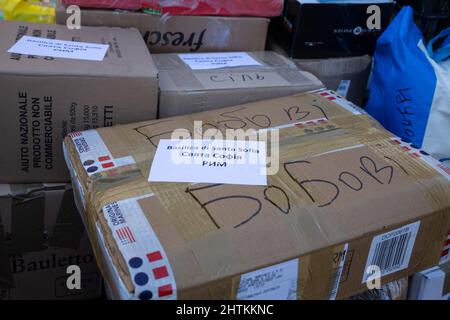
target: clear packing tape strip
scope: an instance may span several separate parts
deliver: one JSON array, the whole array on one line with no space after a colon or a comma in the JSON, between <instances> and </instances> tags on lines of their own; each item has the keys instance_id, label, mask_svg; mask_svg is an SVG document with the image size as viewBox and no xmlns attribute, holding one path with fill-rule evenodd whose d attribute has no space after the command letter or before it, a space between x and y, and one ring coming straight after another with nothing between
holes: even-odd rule
<instances>
[{"instance_id":1,"label":"clear packing tape strip","mask_svg":"<svg viewBox=\"0 0 450 320\"><path fill-rule=\"evenodd\" d=\"M292 251L292 258L326 247L329 243L342 243L358 234L352 230L336 230L346 208L341 199L326 197L315 187L306 192L296 175L296 167L300 161L316 161L319 168L327 161L342 161L341 156L359 157L362 165L370 173L370 167L384 164L396 172L388 182L394 185L404 187L406 191L418 196L411 203L424 212L441 209L449 205L448 193L450 189L448 169L426 154L392 136L362 111L329 90L300 95L304 100L301 108L291 104L291 98L272 100L271 116L263 117L261 112L255 113L255 103L216 112L203 113L192 116L158 120L125 126L115 127L116 134L105 134L105 128L97 131L108 146L114 139L122 148L114 152L119 160L128 159L124 166L115 167L114 158L111 154L99 154L97 168L111 160L114 165L107 164L104 172L88 172L92 164L80 160L76 145L80 144L76 137L86 133L73 133L65 142L66 159L80 181L81 192L87 199L86 212L91 226L99 222L106 239L114 249L115 264L129 292L136 290L137 282L147 282L141 279L136 280L136 274L130 264L132 258L117 249L120 240L117 233L113 234L104 211L105 206L129 199L135 199L151 227L156 220L172 231L172 236L181 249L187 242L193 242L216 230L219 224L238 225L235 221L215 221L216 214L207 211L211 219L205 219L205 204L222 195L248 195L262 205L258 213L263 216L275 212L286 214L302 212L302 221L307 227L302 227L291 221L294 226L294 237L311 239L310 243L300 245ZM245 123L245 128L256 127L265 118L264 129L280 127L280 161L283 165L276 175L268 177L268 187L253 187L218 185L203 185L148 183L147 179L158 139L166 137L176 128L193 129L192 121L203 119L207 127L222 130ZM202 256L204 249L200 246L191 249L189 256L185 259L195 271L192 278L182 282L176 293L174 280L171 287L171 297L195 296L196 292L186 288L202 286L201 279L215 279L215 286L208 289L212 295L219 292L217 288L230 285L228 298L237 297L236 275L232 266L227 270L219 270ZM160 239L161 257L167 256L172 268L167 267L164 273L176 279L179 265L171 256L175 249L169 248L164 252L164 245L168 240L164 237ZM274 254L273 259L257 265L250 264L245 258L234 265L248 266L249 272L267 264L275 264L278 255ZM211 247L216 241L233 243L227 234L218 232L217 239L211 239ZM350 191L358 192L358 178L346 180ZM225 258L237 259L231 247L222 251ZM190 217L189 221L183 220L176 214L181 211ZM330 238L331 231L344 236L340 238ZM333 212L336 220L326 218ZM121 234L129 240L130 234L126 232ZM419 182L411 185L411 178ZM277 111L276 101L281 101ZM319 169L306 174L316 174ZM162 211L165 215L164 219L160 217ZM208 263L207 267L197 267Z\"/></svg>"}]
</instances>

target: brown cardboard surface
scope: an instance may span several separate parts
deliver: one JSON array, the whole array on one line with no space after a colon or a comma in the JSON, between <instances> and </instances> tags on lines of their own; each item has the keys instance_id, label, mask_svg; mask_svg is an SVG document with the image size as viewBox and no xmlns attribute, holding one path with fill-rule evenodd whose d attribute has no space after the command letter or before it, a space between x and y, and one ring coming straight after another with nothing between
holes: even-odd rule
<instances>
[{"instance_id":1,"label":"brown cardboard surface","mask_svg":"<svg viewBox=\"0 0 450 320\"><path fill-rule=\"evenodd\" d=\"M247 52L251 57L261 64L260 66L248 66L232 67L204 70L194 70L184 63L177 54L155 54L153 57L160 73L160 84L159 117L163 118L210 110L228 106L241 104L299 93L321 88L323 84L311 74L298 70L291 61L273 52L266 51L264 52Z\"/></svg>"},{"instance_id":2,"label":"brown cardboard surface","mask_svg":"<svg viewBox=\"0 0 450 320\"><path fill-rule=\"evenodd\" d=\"M101 26L135 28L139 30L152 53L185 52L241 51L253 51L264 50L269 21L267 18L249 17L223 17L201 16L158 16L140 12L113 10L89 9L81 9L81 26ZM65 25L69 16L64 5L58 4L56 11L56 23Z\"/></svg>"},{"instance_id":3,"label":"brown cardboard surface","mask_svg":"<svg viewBox=\"0 0 450 320\"><path fill-rule=\"evenodd\" d=\"M157 70L145 45L136 30L117 28L98 28L86 27L79 30L68 30L65 26L14 22L0 22L0 88L2 92L2 116L0 123L3 132L0 147L9 152L2 152L0 156L0 183L26 183L43 181L54 182L64 182L70 179L63 161L61 145L62 139L69 132L155 118L157 110L158 80ZM58 58L48 59L43 57L12 54L6 52L21 35L36 35L64 40L110 44L109 50L103 61L90 61Z\"/></svg>"},{"instance_id":4,"label":"brown cardboard surface","mask_svg":"<svg viewBox=\"0 0 450 320\"><path fill-rule=\"evenodd\" d=\"M84 226L76 209L71 188L69 184L33 184L31 185L0 185L0 223L5 231L0 243L6 247L8 255L6 261L9 267L9 274L12 283L8 286L0 285L0 300L33 299L89 299L98 298L102 291L102 279L94 258ZM68 276L66 268L70 265L78 265L81 270L82 290L69 290L65 284Z\"/></svg>"},{"instance_id":5,"label":"brown cardboard surface","mask_svg":"<svg viewBox=\"0 0 450 320\"><path fill-rule=\"evenodd\" d=\"M91 236L99 227L115 269L121 280L108 284L114 287L125 287L132 297L137 288L130 276L128 264L113 235L103 211L106 204L127 199L138 206L151 226L167 256L175 279L177 298L236 299L243 274L286 261L298 258L297 299L329 299L337 274L341 273L336 298L345 297L366 290L362 281L372 241L377 236L413 223L420 223L409 263L404 268L383 277L382 282L389 282L435 264L439 259L443 241L450 223L450 182L445 176L392 140L393 136L384 130L368 116L340 106L341 101L323 91L303 94L190 115L96 130L114 158L132 155L136 164L116 167L88 177L71 138L65 140L66 156L78 194L86 200L85 210ZM280 130L280 170L274 175L268 176L268 186L171 183L148 183L148 175L158 140L167 137L172 130L182 128L192 132L193 120L201 120L220 131L229 128L271 128L284 125ZM346 256L341 269L338 257L343 256L345 250ZM129 200L142 195L149 195L138 200ZM105 259L104 254L98 251L99 259Z\"/></svg>"}]
</instances>

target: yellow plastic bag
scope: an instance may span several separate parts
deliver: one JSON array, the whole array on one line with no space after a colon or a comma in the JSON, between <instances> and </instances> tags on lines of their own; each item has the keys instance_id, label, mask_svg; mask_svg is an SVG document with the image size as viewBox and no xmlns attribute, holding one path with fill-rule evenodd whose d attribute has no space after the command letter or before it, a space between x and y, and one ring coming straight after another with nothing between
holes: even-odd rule
<instances>
[{"instance_id":1,"label":"yellow plastic bag","mask_svg":"<svg viewBox=\"0 0 450 320\"><path fill-rule=\"evenodd\" d=\"M54 6L49 3L46 3L38 1L14 0L0 0L0 20L3 12L3 20L12 20L32 22L55 23L55 10Z\"/></svg>"}]
</instances>

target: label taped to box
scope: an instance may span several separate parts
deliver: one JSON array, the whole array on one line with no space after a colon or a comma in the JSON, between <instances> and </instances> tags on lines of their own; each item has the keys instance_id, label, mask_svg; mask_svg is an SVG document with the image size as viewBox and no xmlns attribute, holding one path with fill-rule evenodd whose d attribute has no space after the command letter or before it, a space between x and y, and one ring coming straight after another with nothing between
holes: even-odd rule
<instances>
[{"instance_id":1,"label":"label taped to box","mask_svg":"<svg viewBox=\"0 0 450 320\"><path fill-rule=\"evenodd\" d=\"M120 201L110 203L103 207L103 213L115 241L127 265L132 280L135 287L135 296L140 300L176 299L176 284L172 269L167 256L152 227L145 216L138 202L141 199L154 196L150 194L140 197L132 198Z\"/></svg>"},{"instance_id":2,"label":"label taped to box","mask_svg":"<svg viewBox=\"0 0 450 320\"><path fill-rule=\"evenodd\" d=\"M267 185L266 158L266 148L265 141L231 140L187 139L160 139L152 164L148 181L166 182L211 183L218 183L252 185Z\"/></svg>"},{"instance_id":3,"label":"label taped to box","mask_svg":"<svg viewBox=\"0 0 450 320\"><path fill-rule=\"evenodd\" d=\"M18 40L8 51L10 53L57 58L76 59L80 60L101 61L103 60L110 45L104 44L90 43L70 41L43 38L28 36L24 36Z\"/></svg>"},{"instance_id":4,"label":"label taped to box","mask_svg":"<svg viewBox=\"0 0 450 320\"><path fill-rule=\"evenodd\" d=\"M193 70L204 70L222 68L230 67L253 66L261 66L261 63L260 63L248 54L244 52L225 52L221 53L209 53L187 54L180 54L178 55L181 60Z\"/></svg>"},{"instance_id":5,"label":"label taped to box","mask_svg":"<svg viewBox=\"0 0 450 320\"><path fill-rule=\"evenodd\" d=\"M420 225L420 221L416 222L374 237L372 241L363 275L362 284L374 278L379 271L381 277L388 275L407 268L414 248L415 240L419 230Z\"/></svg>"}]
</instances>

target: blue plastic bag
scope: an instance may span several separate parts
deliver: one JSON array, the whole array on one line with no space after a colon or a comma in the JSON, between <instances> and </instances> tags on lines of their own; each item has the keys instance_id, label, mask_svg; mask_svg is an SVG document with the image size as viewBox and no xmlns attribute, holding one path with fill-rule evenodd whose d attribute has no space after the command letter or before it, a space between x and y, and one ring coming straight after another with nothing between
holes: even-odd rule
<instances>
[{"instance_id":1,"label":"blue plastic bag","mask_svg":"<svg viewBox=\"0 0 450 320\"><path fill-rule=\"evenodd\" d=\"M448 161L450 157L450 61L450 28L444 30L425 47L424 40L418 28L413 21L413 10L409 7L404 7L395 18L378 40L374 58L374 68L370 90L370 95L366 110L386 128L414 146L426 150L442 161ZM437 40L443 38L442 43L439 48L432 49Z\"/></svg>"}]
</instances>

